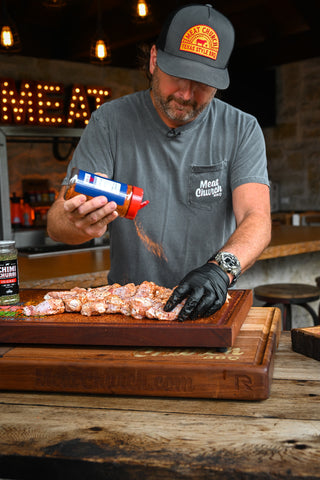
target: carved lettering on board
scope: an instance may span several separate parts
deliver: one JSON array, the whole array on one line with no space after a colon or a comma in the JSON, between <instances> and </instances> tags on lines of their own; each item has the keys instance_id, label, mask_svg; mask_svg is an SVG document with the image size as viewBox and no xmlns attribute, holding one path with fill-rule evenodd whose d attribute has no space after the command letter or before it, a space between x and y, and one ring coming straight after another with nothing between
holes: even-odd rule
<instances>
[{"instance_id":1,"label":"carved lettering on board","mask_svg":"<svg viewBox=\"0 0 320 480\"><path fill-rule=\"evenodd\" d=\"M114 370L102 371L91 370L93 369L80 370L72 368L65 368L57 370L53 370L49 368L42 368L40 367L36 369L36 387L43 389L49 389L73 391L78 391L82 390L96 392L103 391L112 393L114 391L118 393L122 391L137 392L137 391L150 392L160 390L164 392L183 393L193 392L194 388L192 378L186 375L145 373L141 372L119 372Z\"/></svg>"},{"instance_id":2,"label":"carved lettering on board","mask_svg":"<svg viewBox=\"0 0 320 480\"><path fill-rule=\"evenodd\" d=\"M198 360L225 360L236 361L240 359L245 353L238 347L230 347L225 351L220 353L217 349L204 350L203 348L187 349L189 348L178 349L180 348L164 349L159 348L153 349L149 349L139 348L135 349L133 353L134 357L140 358L145 357L173 357L176 359L188 357L188 358L193 357Z\"/></svg>"},{"instance_id":3,"label":"carved lettering on board","mask_svg":"<svg viewBox=\"0 0 320 480\"><path fill-rule=\"evenodd\" d=\"M249 375L245 375L244 374L240 375L235 375L235 385L238 391L239 390L243 389L246 390L252 390L253 384L251 377Z\"/></svg>"}]
</instances>

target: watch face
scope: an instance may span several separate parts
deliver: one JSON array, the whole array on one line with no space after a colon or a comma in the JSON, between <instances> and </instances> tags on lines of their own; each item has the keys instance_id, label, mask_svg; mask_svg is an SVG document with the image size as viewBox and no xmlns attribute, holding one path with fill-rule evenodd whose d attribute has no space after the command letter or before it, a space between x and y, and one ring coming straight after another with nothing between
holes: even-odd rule
<instances>
[{"instance_id":1,"label":"watch face","mask_svg":"<svg viewBox=\"0 0 320 480\"><path fill-rule=\"evenodd\" d=\"M223 260L226 265L231 267L235 266L235 261L233 257L231 255L227 254L226 254L223 259Z\"/></svg>"},{"instance_id":2,"label":"watch face","mask_svg":"<svg viewBox=\"0 0 320 480\"><path fill-rule=\"evenodd\" d=\"M236 256L233 256L235 255L224 252L219 252L216 258L216 259L220 265L226 272L231 273L234 275L236 275L241 272L241 268L240 263Z\"/></svg>"}]
</instances>

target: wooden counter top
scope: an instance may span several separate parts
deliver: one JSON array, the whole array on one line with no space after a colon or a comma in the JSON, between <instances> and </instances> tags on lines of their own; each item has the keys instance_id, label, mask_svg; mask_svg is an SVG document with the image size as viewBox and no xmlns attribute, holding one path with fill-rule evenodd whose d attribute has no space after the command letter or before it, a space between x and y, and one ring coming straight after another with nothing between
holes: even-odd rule
<instances>
[{"instance_id":1,"label":"wooden counter top","mask_svg":"<svg viewBox=\"0 0 320 480\"><path fill-rule=\"evenodd\" d=\"M318 361L292 351L289 332L282 332L275 358L273 379L270 398L260 402L201 399L152 398L99 395L0 392L0 473L2 478L65 479L69 480L87 478L147 479L219 480L234 479L320 480L320 411L319 407L320 377ZM96 380L92 374L92 383Z\"/></svg>"},{"instance_id":2,"label":"wooden counter top","mask_svg":"<svg viewBox=\"0 0 320 480\"><path fill-rule=\"evenodd\" d=\"M110 257L109 248L68 253L62 253L50 256L38 257L29 257L19 256L18 260L20 285L21 288L72 288L77 285L85 288L103 285L107 283L107 277L110 266Z\"/></svg>"},{"instance_id":3,"label":"wooden counter top","mask_svg":"<svg viewBox=\"0 0 320 480\"><path fill-rule=\"evenodd\" d=\"M306 253L311 252L320 251L320 227L314 226L274 226L272 230L272 239L270 244L260 256L258 260L262 260Z\"/></svg>"}]
</instances>

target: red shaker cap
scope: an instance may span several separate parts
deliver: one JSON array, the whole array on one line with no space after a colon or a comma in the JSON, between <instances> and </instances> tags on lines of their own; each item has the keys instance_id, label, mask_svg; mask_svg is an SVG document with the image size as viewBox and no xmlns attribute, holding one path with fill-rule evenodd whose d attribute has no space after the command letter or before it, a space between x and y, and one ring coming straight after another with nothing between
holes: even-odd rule
<instances>
[{"instance_id":1,"label":"red shaker cap","mask_svg":"<svg viewBox=\"0 0 320 480\"><path fill-rule=\"evenodd\" d=\"M142 188L134 186L132 188L132 196L130 204L127 212L125 216L125 218L132 219L134 219L137 214L139 209L144 207L145 206L150 202L148 201L142 202L144 192Z\"/></svg>"}]
</instances>

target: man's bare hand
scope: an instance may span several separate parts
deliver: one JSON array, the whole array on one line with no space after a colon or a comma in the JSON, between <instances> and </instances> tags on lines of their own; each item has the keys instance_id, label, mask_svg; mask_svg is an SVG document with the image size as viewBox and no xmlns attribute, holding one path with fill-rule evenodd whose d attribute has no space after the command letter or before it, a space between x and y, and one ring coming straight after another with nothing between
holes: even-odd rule
<instances>
[{"instance_id":1,"label":"man's bare hand","mask_svg":"<svg viewBox=\"0 0 320 480\"><path fill-rule=\"evenodd\" d=\"M68 220L85 235L94 238L99 238L106 232L108 224L115 220L118 216L118 212L116 211L117 205L114 201L108 202L107 198L103 196L100 196L87 200L85 195L80 194L64 202L64 208Z\"/></svg>"}]
</instances>

